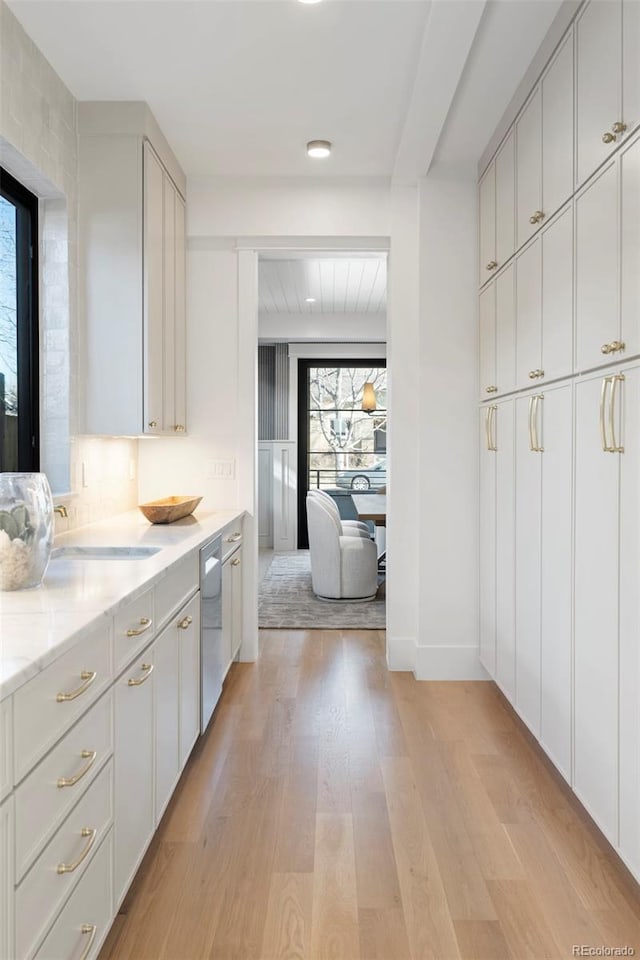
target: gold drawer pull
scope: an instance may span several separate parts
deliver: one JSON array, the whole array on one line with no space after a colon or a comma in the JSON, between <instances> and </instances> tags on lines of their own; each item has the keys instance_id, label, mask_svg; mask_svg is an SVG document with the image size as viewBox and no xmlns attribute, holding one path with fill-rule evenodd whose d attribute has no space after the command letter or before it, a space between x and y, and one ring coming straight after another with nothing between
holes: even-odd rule
<instances>
[{"instance_id":1,"label":"gold drawer pull","mask_svg":"<svg viewBox=\"0 0 640 960\"><path fill-rule=\"evenodd\" d=\"M75 699L87 691L87 690L95 680L97 675L97 671L81 671L80 678L84 681L82 685L75 690L69 693L58 693L56 697L56 702L67 702Z\"/></svg>"},{"instance_id":2,"label":"gold drawer pull","mask_svg":"<svg viewBox=\"0 0 640 960\"><path fill-rule=\"evenodd\" d=\"M141 629L135 628L128 629L126 632L126 636L130 638L137 637L143 634L152 627L153 623L152 619L146 617L142 617L139 622L140 622Z\"/></svg>"},{"instance_id":3,"label":"gold drawer pull","mask_svg":"<svg viewBox=\"0 0 640 960\"><path fill-rule=\"evenodd\" d=\"M492 271L496 269L498 265L497 261L493 260L491 260L486 266L486 270L488 271Z\"/></svg>"},{"instance_id":4,"label":"gold drawer pull","mask_svg":"<svg viewBox=\"0 0 640 960\"><path fill-rule=\"evenodd\" d=\"M86 960L90 953L94 942L97 930L97 926L93 924L82 924L81 931L82 936L89 936L89 940L79 960Z\"/></svg>"},{"instance_id":5,"label":"gold drawer pull","mask_svg":"<svg viewBox=\"0 0 640 960\"><path fill-rule=\"evenodd\" d=\"M618 340L611 341L613 342L603 344L601 348L601 352L606 355L617 352L625 351L626 347L626 343Z\"/></svg>"},{"instance_id":6,"label":"gold drawer pull","mask_svg":"<svg viewBox=\"0 0 640 960\"><path fill-rule=\"evenodd\" d=\"M152 664L147 664L143 663L141 667L142 671L144 672L144 676L136 679L130 677L127 682L129 686L138 686L143 684L149 677L153 671L154 668Z\"/></svg>"},{"instance_id":7,"label":"gold drawer pull","mask_svg":"<svg viewBox=\"0 0 640 960\"><path fill-rule=\"evenodd\" d=\"M623 121L617 121L612 125L612 129L614 133L618 135L624 133L627 129L627 124Z\"/></svg>"},{"instance_id":8,"label":"gold drawer pull","mask_svg":"<svg viewBox=\"0 0 640 960\"><path fill-rule=\"evenodd\" d=\"M185 426L181 424L176 424L174 427L174 431L179 433L184 432L185 432Z\"/></svg>"},{"instance_id":9,"label":"gold drawer pull","mask_svg":"<svg viewBox=\"0 0 640 960\"><path fill-rule=\"evenodd\" d=\"M89 771L95 762L97 755L97 751L83 750L80 755L82 759L86 759L89 761L78 773L73 776L68 778L62 777L58 779L57 784L58 788L70 787L73 786L81 780Z\"/></svg>"},{"instance_id":10,"label":"gold drawer pull","mask_svg":"<svg viewBox=\"0 0 640 960\"><path fill-rule=\"evenodd\" d=\"M616 137L613 133L605 132L602 136L602 140L606 145L616 142Z\"/></svg>"},{"instance_id":11,"label":"gold drawer pull","mask_svg":"<svg viewBox=\"0 0 640 960\"><path fill-rule=\"evenodd\" d=\"M484 391L488 394L498 393L498 387L493 385L491 386L487 386Z\"/></svg>"},{"instance_id":12,"label":"gold drawer pull","mask_svg":"<svg viewBox=\"0 0 640 960\"><path fill-rule=\"evenodd\" d=\"M72 864L60 863L57 867L57 873L61 875L75 871L85 859L94 845L97 834L97 829L85 827L81 829L80 835L84 838L89 838L87 843L83 850L76 860Z\"/></svg>"},{"instance_id":13,"label":"gold drawer pull","mask_svg":"<svg viewBox=\"0 0 640 960\"><path fill-rule=\"evenodd\" d=\"M232 566L236 567L240 565L241 560L237 558L233 560L232 561Z\"/></svg>"},{"instance_id":14,"label":"gold drawer pull","mask_svg":"<svg viewBox=\"0 0 640 960\"><path fill-rule=\"evenodd\" d=\"M184 630L188 629L191 625L193 621L193 616L188 615L177 624L178 628Z\"/></svg>"},{"instance_id":15,"label":"gold drawer pull","mask_svg":"<svg viewBox=\"0 0 640 960\"><path fill-rule=\"evenodd\" d=\"M242 534L240 533L234 533L234 534L227 538L227 542L230 543L234 543L238 541L242 538Z\"/></svg>"},{"instance_id":16,"label":"gold drawer pull","mask_svg":"<svg viewBox=\"0 0 640 960\"><path fill-rule=\"evenodd\" d=\"M530 379L535 379L539 378L544 377L544 371L540 369L537 369L530 371L528 375Z\"/></svg>"},{"instance_id":17,"label":"gold drawer pull","mask_svg":"<svg viewBox=\"0 0 640 960\"><path fill-rule=\"evenodd\" d=\"M544 219L545 215L543 211L537 210L529 219L530 224L534 225L540 223Z\"/></svg>"}]
</instances>

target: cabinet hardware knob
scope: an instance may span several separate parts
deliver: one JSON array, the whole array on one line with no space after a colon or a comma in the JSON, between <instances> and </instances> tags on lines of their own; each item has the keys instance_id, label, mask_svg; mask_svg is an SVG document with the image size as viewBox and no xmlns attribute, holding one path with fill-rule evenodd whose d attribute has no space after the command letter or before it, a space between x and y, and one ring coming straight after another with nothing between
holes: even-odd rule
<instances>
[{"instance_id":1,"label":"cabinet hardware knob","mask_svg":"<svg viewBox=\"0 0 640 960\"><path fill-rule=\"evenodd\" d=\"M486 265L486 269L489 271L495 270L496 269L498 265L497 261L493 260L492 260Z\"/></svg>"},{"instance_id":2,"label":"cabinet hardware knob","mask_svg":"<svg viewBox=\"0 0 640 960\"><path fill-rule=\"evenodd\" d=\"M177 432L185 432L185 428L183 424L178 424L174 426L174 431Z\"/></svg>"},{"instance_id":3,"label":"cabinet hardware knob","mask_svg":"<svg viewBox=\"0 0 640 960\"><path fill-rule=\"evenodd\" d=\"M177 625L179 629L185 630L189 628L193 621L193 617L189 615L180 621Z\"/></svg>"},{"instance_id":4,"label":"cabinet hardware knob","mask_svg":"<svg viewBox=\"0 0 640 960\"><path fill-rule=\"evenodd\" d=\"M626 347L626 343L618 340L611 341L613 342L603 344L601 348L601 352L606 355L613 353L618 352L624 351Z\"/></svg>"},{"instance_id":5,"label":"cabinet hardware knob","mask_svg":"<svg viewBox=\"0 0 640 960\"><path fill-rule=\"evenodd\" d=\"M236 567L240 565L240 559L236 558L237 559L232 560L232 566L234 566Z\"/></svg>"},{"instance_id":6,"label":"cabinet hardware knob","mask_svg":"<svg viewBox=\"0 0 640 960\"><path fill-rule=\"evenodd\" d=\"M143 634L153 626L153 622L150 618L142 617L139 622L141 628L131 628L126 631L126 636L130 638L137 637Z\"/></svg>"},{"instance_id":7,"label":"cabinet hardware knob","mask_svg":"<svg viewBox=\"0 0 640 960\"><path fill-rule=\"evenodd\" d=\"M540 369L536 369L530 371L528 375L530 379L535 379L539 378L544 377L544 371Z\"/></svg>"},{"instance_id":8,"label":"cabinet hardware knob","mask_svg":"<svg viewBox=\"0 0 640 960\"><path fill-rule=\"evenodd\" d=\"M155 429L157 426L157 421L155 420L153 420L149 422L148 426L153 429Z\"/></svg>"},{"instance_id":9,"label":"cabinet hardware knob","mask_svg":"<svg viewBox=\"0 0 640 960\"><path fill-rule=\"evenodd\" d=\"M616 121L612 126L612 130L616 135L624 133L627 129L627 125L622 121Z\"/></svg>"},{"instance_id":10,"label":"cabinet hardware knob","mask_svg":"<svg viewBox=\"0 0 640 960\"><path fill-rule=\"evenodd\" d=\"M537 210L529 219L530 224L534 225L541 222L544 219L545 215L543 211Z\"/></svg>"},{"instance_id":11,"label":"cabinet hardware knob","mask_svg":"<svg viewBox=\"0 0 640 960\"><path fill-rule=\"evenodd\" d=\"M614 134L607 131L602 136L602 141L606 144L610 144L616 142L616 137Z\"/></svg>"},{"instance_id":12,"label":"cabinet hardware knob","mask_svg":"<svg viewBox=\"0 0 640 960\"><path fill-rule=\"evenodd\" d=\"M484 391L488 394L492 394L497 392L499 387L495 386L487 386Z\"/></svg>"}]
</instances>

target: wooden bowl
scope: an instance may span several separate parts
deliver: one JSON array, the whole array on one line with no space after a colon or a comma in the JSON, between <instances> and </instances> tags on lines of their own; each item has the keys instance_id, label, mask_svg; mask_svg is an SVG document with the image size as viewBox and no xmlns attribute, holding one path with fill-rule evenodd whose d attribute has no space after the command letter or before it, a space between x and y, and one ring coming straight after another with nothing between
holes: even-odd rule
<instances>
[{"instance_id":1,"label":"wooden bowl","mask_svg":"<svg viewBox=\"0 0 640 960\"><path fill-rule=\"evenodd\" d=\"M164 524L174 522L192 514L203 498L200 496L174 496L148 502L138 506L145 517L153 524Z\"/></svg>"}]
</instances>

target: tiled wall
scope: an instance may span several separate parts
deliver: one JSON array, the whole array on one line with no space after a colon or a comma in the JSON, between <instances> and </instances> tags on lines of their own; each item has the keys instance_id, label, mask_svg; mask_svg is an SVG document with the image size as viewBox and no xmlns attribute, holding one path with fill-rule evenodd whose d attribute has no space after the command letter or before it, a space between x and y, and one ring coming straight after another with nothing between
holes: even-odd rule
<instances>
[{"instance_id":1,"label":"tiled wall","mask_svg":"<svg viewBox=\"0 0 640 960\"><path fill-rule=\"evenodd\" d=\"M76 101L5 4L0 0L0 164L40 197L41 243L41 438L42 464L56 493L72 491L76 495L69 503L70 519L65 526L82 524L134 506L137 500L136 482L129 477L137 471L137 443L132 440L73 438L81 402L79 384L82 326L77 314L77 140ZM77 464L87 461L92 465L83 482Z\"/></svg>"}]
</instances>

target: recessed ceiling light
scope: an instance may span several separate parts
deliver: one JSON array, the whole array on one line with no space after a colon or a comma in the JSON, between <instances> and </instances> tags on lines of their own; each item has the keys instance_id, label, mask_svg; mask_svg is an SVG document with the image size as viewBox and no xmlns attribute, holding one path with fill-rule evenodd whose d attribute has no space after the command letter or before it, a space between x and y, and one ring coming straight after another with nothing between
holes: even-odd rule
<instances>
[{"instance_id":1,"label":"recessed ceiling light","mask_svg":"<svg viewBox=\"0 0 640 960\"><path fill-rule=\"evenodd\" d=\"M312 297L308 297L304 299L306 303L314 303L316 302L316 298Z\"/></svg>"},{"instance_id":2,"label":"recessed ceiling light","mask_svg":"<svg viewBox=\"0 0 640 960\"><path fill-rule=\"evenodd\" d=\"M325 158L329 156L331 152L332 146L331 142L327 140L312 140L307 143L307 152L310 157L315 158Z\"/></svg>"}]
</instances>

